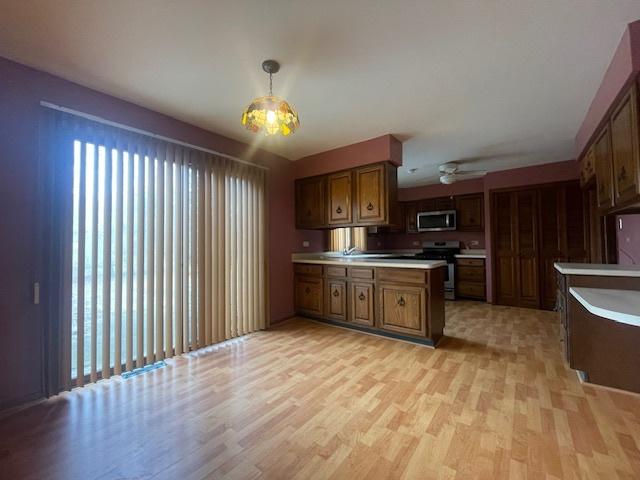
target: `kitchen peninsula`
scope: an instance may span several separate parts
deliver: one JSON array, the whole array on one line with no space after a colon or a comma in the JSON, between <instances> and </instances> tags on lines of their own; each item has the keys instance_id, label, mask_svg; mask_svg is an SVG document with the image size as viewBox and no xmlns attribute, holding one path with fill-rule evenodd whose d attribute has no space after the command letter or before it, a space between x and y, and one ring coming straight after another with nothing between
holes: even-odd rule
<instances>
[{"instance_id":1,"label":"kitchen peninsula","mask_svg":"<svg viewBox=\"0 0 640 480\"><path fill-rule=\"evenodd\" d=\"M321 254L294 254L292 258L295 273L294 288L295 309L298 314L341 326L436 347L443 333L444 323L444 279L446 262L438 260L417 260L394 254L379 255L373 254L346 256L325 253Z\"/></svg>"}]
</instances>

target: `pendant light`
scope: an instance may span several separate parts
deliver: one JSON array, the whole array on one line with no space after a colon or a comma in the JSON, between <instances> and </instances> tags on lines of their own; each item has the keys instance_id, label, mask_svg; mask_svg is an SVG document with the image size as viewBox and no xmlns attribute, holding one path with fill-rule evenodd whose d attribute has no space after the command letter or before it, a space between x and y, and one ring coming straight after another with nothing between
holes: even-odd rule
<instances>
[{"instance_id":1,"label":"pendant light","mask_svg":"<svg viewBox=\"0 0 640 480\"><path fill-rule=\"evenodd\" d=\"M269 74L269 95L254 99L247 108L242 115L241 122L246 129L256 133L264 131L265 135L274 135L279 134L287 136L295 132L299 125L299 119L295 110L283 99L272 94L272 75L278 72L280 68L279 63L274 60L265 60L262 64L263 70Z\"/></svg>"}]
</instances>

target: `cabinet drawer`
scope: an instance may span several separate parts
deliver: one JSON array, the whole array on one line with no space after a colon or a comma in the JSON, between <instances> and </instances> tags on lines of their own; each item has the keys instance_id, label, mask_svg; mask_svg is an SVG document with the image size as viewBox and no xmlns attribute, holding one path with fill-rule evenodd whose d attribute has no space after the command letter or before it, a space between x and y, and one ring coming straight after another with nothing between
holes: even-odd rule
<instances>
[{"instance_id":1,"label":"cabinet drawer","mask_svg":"<svg viewBox=\"0 0 640 480\"><path fill-rule=\"evenodd\" d=\"M373 268L361 268L354 267L350 268L350 278L358 279L373 280L374 276L374 272Z\"/></svg>"},{"instance_id":2,"label":"cabinet drawer","mask_svg":"<svg viewBox=\"0 0 640 480\"><path fill-rule=\"evenodd\" d=\"M379 281L422 284L427 283L427 278L426 271L417 269L382 268L378 268L377 277Z\"/></svg>"},{"instance_id":3,"label":"cabinet drawer","mask_svg":"<svg viewBox=\"0 0 640 480\"><path fill-rule=\"evenodd\" d=\"M485 283L485 269L481 267L471 266L464 266L460 265L457 269L456 274L459 281L466 281L478 283Z\"/></svg>"},{"instance_id":4,"label":"cabinet drawer","mask_svg":"<svg viewBox=\"0 0 640 480\"><path fill-rule=\"evenodd\" d=\"M456 292L459 297L465 297L481 299L485 299L485 284L481 283L463 282L462 281L457 284Z\"/></svg>"},{"instance_id":5,"label":"cabinet drawer","mask_svg":"<svg viewBox=\"0 0 640 480\"><path fill-rule=\"evenodd\" d=\"M457 265L462 266L469 266L484 267L485 261L484 259L466 258L457 258L456 261Z\"/></svg>"},{"instance_id":6,"label":"cabinet drawer","mask_svg":"<svg viewBox=\"0 0 640 480\"><path fill-rule=\"evenodd\" d=\"M331 266L327 266L326 269L326 273L328 277L336 277L340 278L348 276L347 275L347 268L345 267Z\"/></svg>"},{"instance_id":7,"label":"cabinet drawer","mask_svg":"<svg viewBox=\"0 0 640 480\"><path fill-rule=\"evenodd\" d=\"M323 272L323 265L304 264L300 264L296 263L294 266L294 273L305 275L322 276Z\"/></svg>"}]
</instances>

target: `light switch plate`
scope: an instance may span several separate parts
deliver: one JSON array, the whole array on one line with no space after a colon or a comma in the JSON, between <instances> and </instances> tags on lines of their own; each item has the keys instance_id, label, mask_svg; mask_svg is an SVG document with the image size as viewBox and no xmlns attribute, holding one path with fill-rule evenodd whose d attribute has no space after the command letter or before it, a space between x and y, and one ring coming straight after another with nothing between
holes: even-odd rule
<instances>
[{"instance_id":1,"label":"light switch plate","mask_svg":"<svg viewBox=\"0 0 640 480\"><path fill-rule=\"evenodd\" d=\"M302 244L303 247L308 248L310 245L309 241L303 241Z\"/></svg>"}]
</instances>

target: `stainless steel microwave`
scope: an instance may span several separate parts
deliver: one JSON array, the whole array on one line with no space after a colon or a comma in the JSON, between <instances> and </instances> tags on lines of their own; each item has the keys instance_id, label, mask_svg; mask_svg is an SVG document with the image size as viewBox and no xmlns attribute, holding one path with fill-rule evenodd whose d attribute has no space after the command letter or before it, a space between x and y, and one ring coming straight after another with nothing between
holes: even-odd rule
<instances>
[{"instance_id":1,"label":"stainless steel microwave","mask_svg":"<svg viewBox=\"0 0 640 480\"><path fill-rule=\"evenodd\" d=\"M438 231L456 230L456 210L447 210L445 211L439 211L421 212L417 214L417 228L419 232Z\"/></svg>"}]
</instances>

